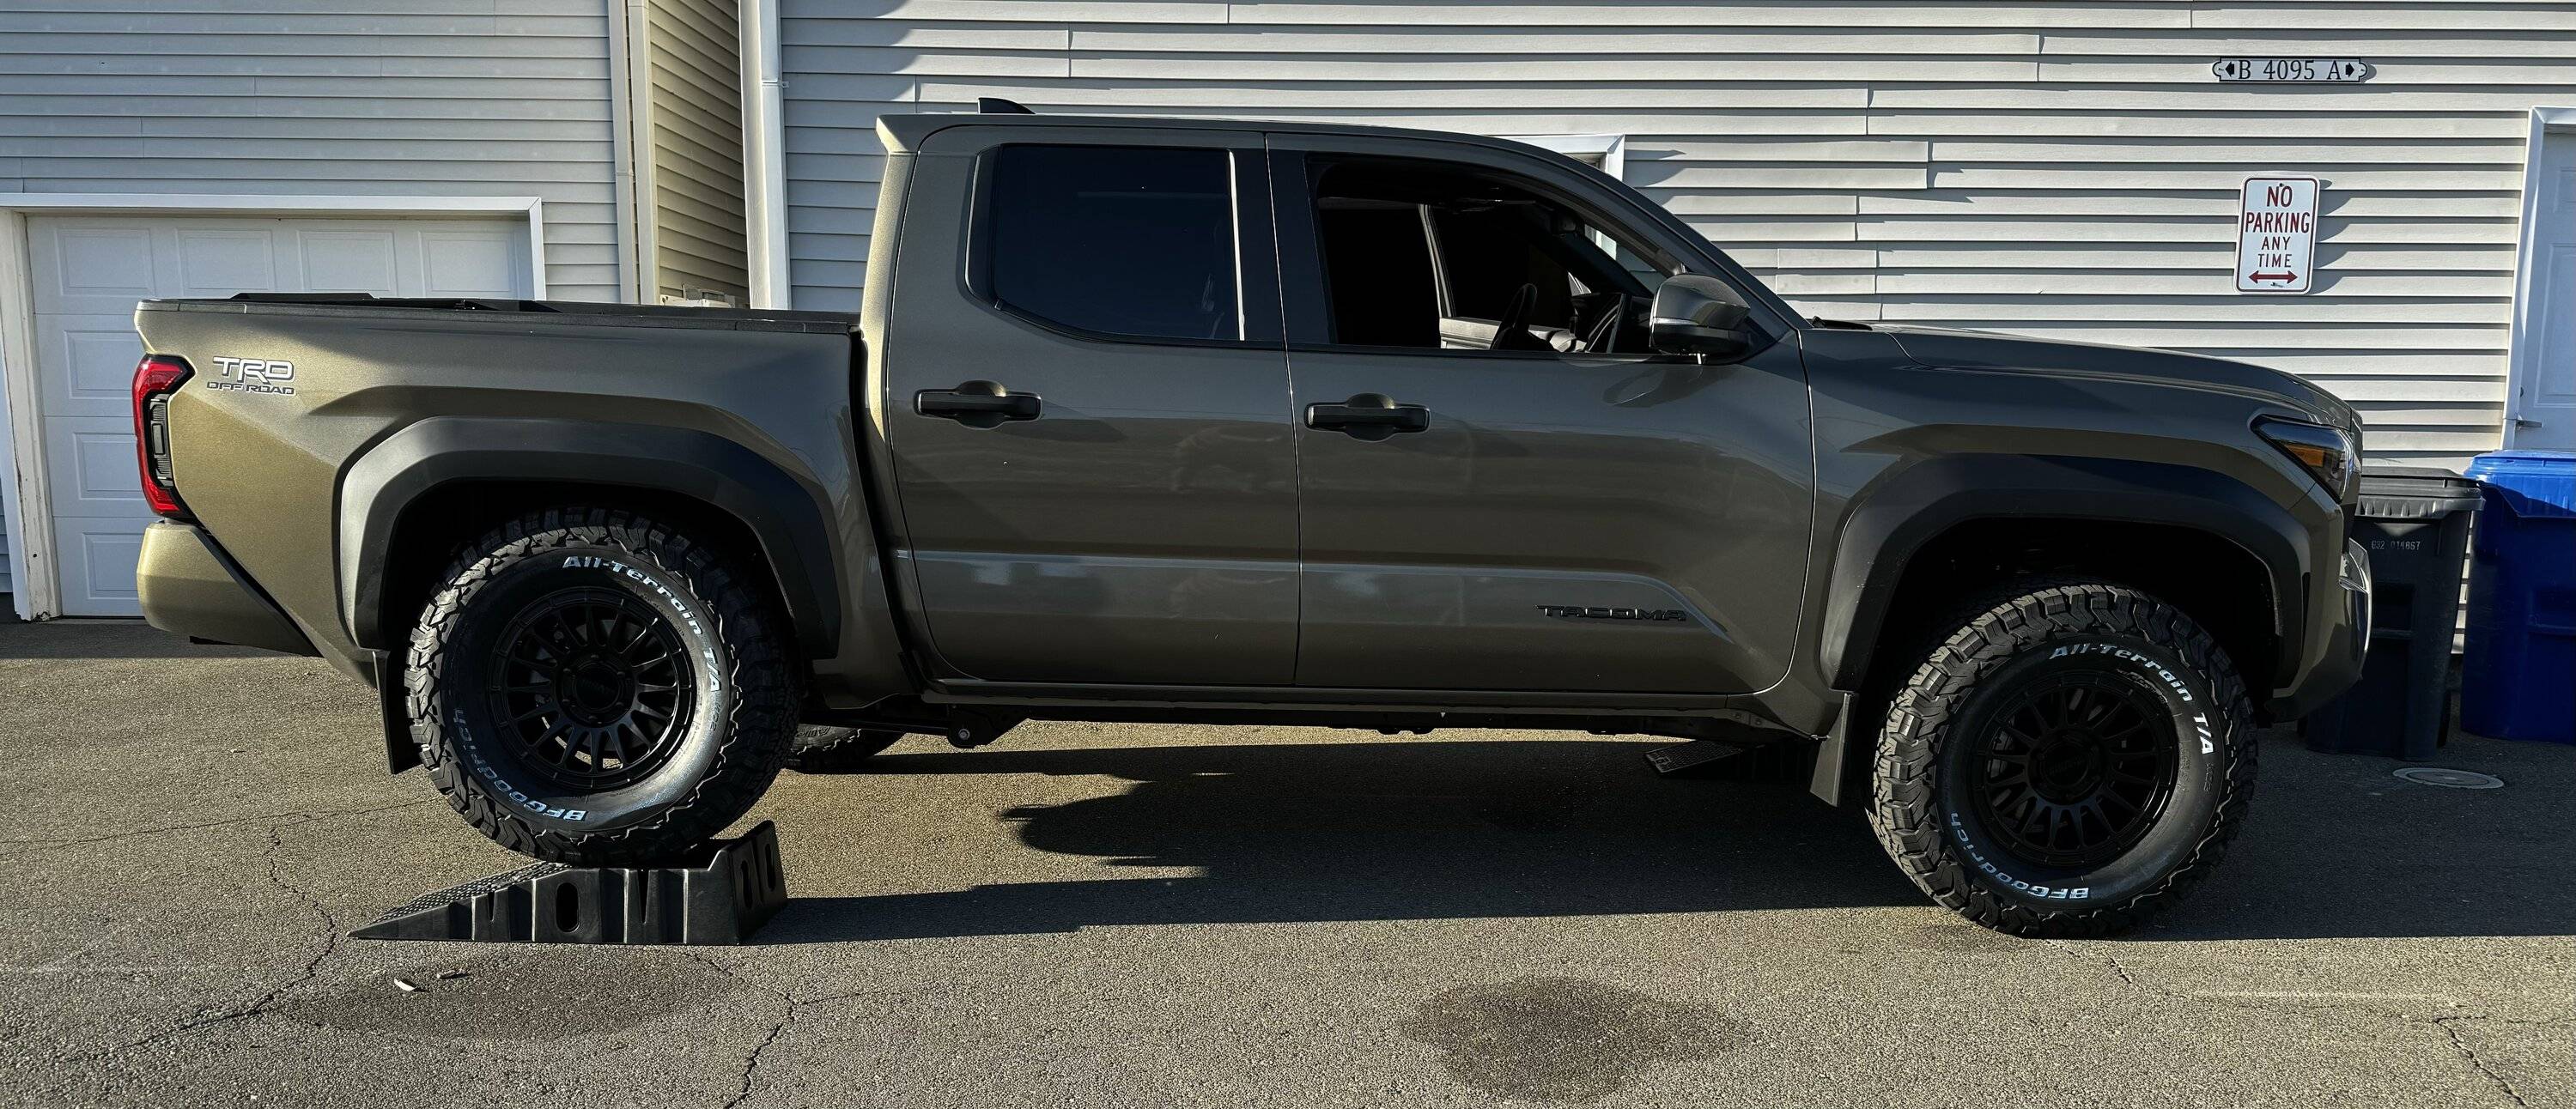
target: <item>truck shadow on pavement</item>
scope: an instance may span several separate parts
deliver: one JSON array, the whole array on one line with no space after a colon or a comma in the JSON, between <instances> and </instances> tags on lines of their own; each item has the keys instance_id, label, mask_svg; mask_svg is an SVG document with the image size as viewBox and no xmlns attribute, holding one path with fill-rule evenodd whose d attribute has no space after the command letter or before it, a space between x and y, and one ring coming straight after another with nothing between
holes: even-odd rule
<instances>
[{"instance_id":1,"label":"truck shadow on pavement","mask_svg":"<svg viewBox=\"0 0 2576 1109\"><path fill-rule=\"evenodd\" d=\"M1212 745L1063 750L894 753L870 761L868 774L1030 774L1109 777L1134 784L1116 794L1002 812L1023 844L1042 851L1103 859L1111 866L1194 869L1192 876L984 885L958 891L851 898L795 899L759 938L766 943L1069 931L1093 925L1431 919L1657 913L1914 904L1921 897L1884 859L1864 822L1829 810L1794 786L1657 777L1641 759L1650 744L1591 741L1460 742L1417 740L1363 743Z\"/></svg>"},{"instance_id":2,"label":"truck shadow on pavement","mask_svg":"<svg viewBox=\"0 0 2576 1109\"><path fill-rule=\"evenodd\" d=\"M1409 741L1359 743L1168 746L1066 750L893 753L867 764L868 775L1028 774L1107 777L1135 783L1121 793L1002 812L1027 847L1124 866L1192 869L1191 876L993 884L933 893L795 899L759 939L775 943L1063 932L1096 925L1496 918L1807 909L1917 908L1950 924L1888 861L1857 811L1832 812L1795 785L1657 777L1640 758L1651 745L1629 741ZM2126 938L2139 940L2565 934L2576 919L2576 895L2555 869L2566 840L2549 813L2576 774L2504 743L2480 751L2519 765L2520 786L2485 794L2407 786L2388 777L2388 760L2315 755L2278 736L2268 742L2255 819L2215 876L2177 911ZM1960 942L1994 936L1959 920Z\"/></svg>"}]
</instances>

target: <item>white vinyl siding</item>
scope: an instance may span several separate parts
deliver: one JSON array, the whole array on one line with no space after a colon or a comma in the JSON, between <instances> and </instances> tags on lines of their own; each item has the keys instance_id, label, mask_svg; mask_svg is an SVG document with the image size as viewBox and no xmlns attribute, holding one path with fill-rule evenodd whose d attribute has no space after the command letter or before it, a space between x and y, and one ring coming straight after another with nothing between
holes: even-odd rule
<instances>
[{"instance_id":1,"label":"white vinyl siding","mask_svg":"<svg viewBox=\"0 0 2576 1109\"><path fill-rule=\"evenodd\" d=\"M548 295L563 299L620 300L605 0L63 0L0 0L0 193L482 197L542 198ZM5 561L0 561L0 594L11 591Z\"/></svg>"},{"instance_id":2,"label":"white vinyl siding","mask_svg":"<svg viewBox=\"0 0 2576 1109\"><path fill-rule=\"evenodd\" d=\"M1623 134L1625 176L1811 312L1843 318L1944 324L2215 353L2299 371L2354 402L2368 417L2373 456L2454 465L2499 443L2524 139L2535 104L2576 104L2576 4L2392 0L2278 2L1663 4L1062 3L1033 0L894 0L861 17L825 0L781 0L786 77L785 140L792 281L798 307L856 310L882 157L871 128L879 111L970 111L976 96L1012 97L1041 112L1253 117L1375 123L1496 134ZM2268 172L2314 175L2324 182L2315 294L2271 298L2233 293L2233 219L2241 179ZM2210 63L2235 54L2362 58L2374 67L2367 83L2344 86L2220 85Z\"/></svg>"},{"instance_id":3,"label":"white vinyl siding","mask_svg":"<svg viewBox=\"0 0 2576 1109\"><path fill-rule=\"evenodd\" d=\"M729 294L739 303L747 294L746 245L738 10L733 0L647 0L642 80L645 84L652 221L650 229L654 293L679 298L693 290Z\"/></svg>"},{"instance_id":4,"label":"white vinyl siding","mask_svg":"<svg viewBox=\"0 0 2576 1109\"><path fill-rule=\"evenodd\" d=\"M429 196L533 196L545 201L547 294L562 299L619 300L606 7L598 0L246 0L218 4L195 0L0 0L0 192L60 193Z\"/></svg>"}]
</instances>

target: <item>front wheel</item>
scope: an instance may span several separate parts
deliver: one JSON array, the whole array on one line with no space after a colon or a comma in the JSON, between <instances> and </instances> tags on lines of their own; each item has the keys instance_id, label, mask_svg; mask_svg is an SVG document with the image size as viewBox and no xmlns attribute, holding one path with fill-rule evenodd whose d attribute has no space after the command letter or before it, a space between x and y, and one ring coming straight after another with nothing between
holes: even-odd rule
<instances>
[{"instance_id":1,"label":"front wheel","mask_svg":"<svg viewBox=\"0 0 2576 1109\"><path fill-rule=\"evenodd\" d=\"M2125 930L2173 903L2214 868L2244 818L2257 763L2250 704L2232 662L2209 634L2181 611L2132 589L2094 581L2019 586L1955 620L1898 691L1888 712L1876 759L1871 821L1882 843L1911 880L1940 903L1987 927L2027 936L2100 935Z\"/></svg>"},{"instance_id":2,"label":"front wheel","mask_svg":"<svg viewBox=\"0 0 2576 1109\"><path fill-rule=\"evenodd\" d=\"M599 508L557 508L521 516L468 545L415 626L403 679L412 729L430 779L469 823L506 847L542 859L577 865L643 865L668 862L742 817L775 777L795 729L796 682L770 598L724 553L669 526L625 512Z\"/></svg>"}]
</instances>

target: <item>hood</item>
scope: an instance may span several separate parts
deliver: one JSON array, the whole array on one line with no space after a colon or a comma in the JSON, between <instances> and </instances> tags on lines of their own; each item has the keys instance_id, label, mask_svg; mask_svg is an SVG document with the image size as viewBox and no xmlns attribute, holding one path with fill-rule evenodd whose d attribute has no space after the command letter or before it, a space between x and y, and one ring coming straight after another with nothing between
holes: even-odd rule
<instances>
[{"instance_id":1,"label":"hood","mask_svg":"<svg viewBox=\"0 0 2576 1109\"><path fill-rule=\"evenodd\" d=\"M2294 375L2250 363L2166 350L2033 338L1993 332L1918 326L1871 325L1871 329L1889 335L1910 357L1927 365L2018 370L2133 381L2227 393L2276 403L2301 413L2313 421L2361 433L2361 418L2351 406L2320 387Z\"/></svg>"}]
</instances>

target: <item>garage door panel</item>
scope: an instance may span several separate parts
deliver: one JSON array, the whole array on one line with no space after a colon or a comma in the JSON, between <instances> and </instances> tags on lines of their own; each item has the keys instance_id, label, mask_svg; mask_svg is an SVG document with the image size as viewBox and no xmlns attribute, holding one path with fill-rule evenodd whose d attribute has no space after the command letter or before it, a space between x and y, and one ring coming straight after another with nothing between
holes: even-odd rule
<instances>
[{"instance_id":1,"label":"garage door panel","mask_svg":"<svg viewBox=\"0 0 2576 1109\"><path fill-rule=\"evenodd\" d=\"M17 444L22 453L42 452L61 613L68 615L137 615L133 575L142 529L153 519L138 488L128 389L142 348L131 327L135 301L156 297L225 297L241 291L331 291L419 297L516 297L532 295L525 224L514 220L363 218L181 217L138 215L41 217L28 224L35 313L39 444Z\"/></svg>"},{"instance_id":2,"label":"garage door panel","mask_svg":"<svg viewBox=\"0 0 2576 1109\"><path fill-rule=\"evenodd\" d=\"M247 291L279 291L276 250L276 232L268 228L233 228L181 227L173 230L173 259L176 269L161 296L220 297Z\"/></svg>"},{"instance_id":3,"label":"garage door panel","mask_svg":"<svg viewBox=\"0 0 2576 1109\"><path fill-rule=\"evenodd\" d=\"M141 545L141 528L117 521L72 519L56 523L62 611L67 615L138 616L140 612L134 577Z\"/></svg>"},{"instance_id":4,"label":"garage door panel","mask_svg":"<svg viewBox=\"0 0 2576 1109\"><path fill-rule=\"evenodd\" d=\"M422 295L434 297L508 297L512 295L512 284L505 279L512 272L513 238L500 232L437 231L422 233Z\"/></svg>"},{"instance_id":5,"label":"garage door panel","mask_svg":"<svg viewBox=\"0 0 2576 1109\"><path fill-rule=\"evenodd\" d=\"M47 387L43 411L50 415L130 418L132 378L143 348L133 328L130 314L122 316L38 316L38 334L48 339L54 366L62 367L62 372L44 375Z\"/></svg>"},{"instance_id":6,"label":"garage door panel","mask_svg":"<svg viewBox=\"0 0 2576 1109\"><path fill-rule=\"evenodd\" d=\"M301 265L302 286L309 291L364 292L382 296L399 296L397 235L388 229L332 230L315 228L302 230L297 234L297 260Z\"/></svg>"},{"instance_id":7,"label":"garage door panel","mask_svg":"<svg viewBox=\"0 0 2576 1109\"><path fill-rule=\"evenodd\" d=\"M146 226L104 226L68 220L44 234L31 235L31 255L35 274L33 305L35 313L114 311L112 305L121 301L130 313L133 300L155 295L157 284L152 230Z\"/></svg>"},{"instance_id":8,"label":"garage door panel","mask_svg":"<svg viewBox=\"0 0 2576 1109\"><path fill-rule=\"evenodd\" d=\"M149 522L149 507L140 494L138 469L130 418L84 417L47 417L44 421L47 451L46 474L55 518L108 518Z\"/></svg>"}]
</instances>

